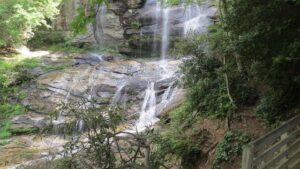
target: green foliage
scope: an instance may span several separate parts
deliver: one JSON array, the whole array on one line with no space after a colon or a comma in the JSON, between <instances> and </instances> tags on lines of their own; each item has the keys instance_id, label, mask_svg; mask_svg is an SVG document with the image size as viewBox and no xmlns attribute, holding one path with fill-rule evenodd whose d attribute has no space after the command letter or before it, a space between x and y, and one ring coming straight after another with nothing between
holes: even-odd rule
<instances>
[{"instance_id":1,"label":"green foliage","mask_svg":"<svg viewBox=\"0 0 300 169\"><path fill-rule=\"evenodd\" d=\"M58 51L62 52L75 53L81 53L87 50L88 49L83 48L79 48L73 45L66 43L62 44L54 44L47 47L48 50L56 52Z\"/></svg>"},{"instance_id":2,"label":"green foliage","mask_svg":"<svg viewBox=\"0 0 300 169\"><path fill-rule=\"evenodd\" d=\"M0 105L0 119L6 119L10 117L24 113L25 111L24 107L20 106L22 105L16 104L9 104L8 103Z\"/></svg>"},{"instance_id":3,"label":"green foliage","mask_svg":"<svg viewBox=\"0 0 300 169\"><path fill-rule=\"evenodd\" d=\"M204 52L202 53L198 53L198 55L191 59L186 61L183 66L182 70L185 75L184 78L185 84L188 88L188 98L192 109L197 111L200 115L205 116L210 116L222 118L222 117L226 117L232 113L235 107L231 104L226 91L224 76L222 72L222 66L221 62L214 58L209 56Z\"/></svg>"},{"instance_id":4,"label":"green foliage","mask_svg":"<svg viewBox=\"0 0 300 169\"><path fill-rule=\"evenodd\" d=\"M194 33L196 34L190 34L192 35L186 38L182 38L179 40L175 42L174 47L171 51L172 55L179 57L181 56L192 55L197 55L199 52L200 54L203 52L203 48L206 44L205 41L207 40L207 36L203 35L201 35Z\"/></svg>"},{"instance_id":5,"label":"green foliage","mask_svg":"<svg viewBox=\"0 0 300 169\"><path fill-rule=\"evenodd\" d=\"M182 103L179 107L177 107L169 112L168 115L169 116L167 120L171 120L171 123L168 125L172 128L176 128L180 126L184 128L189 126L193 124L198 119L193 115L195 114L191 113L190 107L190 103L186 101L187 102Z\"/></svg>"},{"instance_id":6,"label":"green foliage","mask_svg":"<svg viewBox=\"0 0 300 169\"><path fill-rule=\"evenodd\" d=\"M49 30L50 31L45 31L39 30L41 29L48 29L43 27L38 29L35 33L34 37L28 41L28 45L33 48L40 48L46 46L60 44L58 45L63 45L67 40L62 32L57 31L53 31Z\"/></svg>"},{"instance_id":7,"label":"green foliage","mask_svg":"<svg viewBox=\"0 0 300 169\"><path fill-rule=\"evenodd\" d=\"M182 1L176 0L166 0L163 2L170 6L179 5L181 2Z\"/></svg>"},{"instance_id":8,"label":"green foliage","mask_svg":"<svg viewBox=\"0 0 300 169\"><path fill-rule=\"evenodd\" d=\"M270 123L275 123L279 119L283 119L284 112L296 106L299 99L300 86L299 79L300 70L298 66L299 62L298 56L300 51L298 47L300 38L298 32L300 26L296 19L300 16L299 8L299 4L294 2L289 3L282 1L244 1L240 0L236 1L227 0L221 2L222 11L221 22L215 25L210 27L208 36L200 38L193 36L175 45L181 55L192 54L195 56L191 61L187 61L183 69L186 85L189 89L189 98L193 109L195 109L205 115L213 115L224 117L233 110L232 103L229 103L229 93L235 106L254 105L258 98L258 93L257 86L263 85L270 89L272 94L265 94L259 104L257 110L258 114ZM208 69L212 64L208 59L217 61L220 64L212 70ZM206 44L207 47L204 51L202 46L198 44ZM289 11L287 14L283 11ZM218 112L219 116L214 113Z\"/></svg>"},{"instance_id":9,"label":"green foliage","mask_svg":"<svg viewBox=\"0 0 300 169\"><path fill-rule=\"evenodd\" d=\"M12 132L10 129L10 121L12 117L25 113L26 109L20 104L19 105L20 100L24 98L25 93L21 91L20 86L34 77L28 73L29 70L34 68L40 65L39 59L25 59L20 56L14 56L7 60L0 60L0 118L0 139L6 138L11 136ZM23 132L30 132L25 129ZM15 132L19 133L22 131L17 131Z\"/></svg>"},{"instance_id":10,"label":"green foliage","mask_svg":"<svg viewBox=\"0 0 300 169\"><path fill-rule=\"evenodd\" d=\"M287 106L285 100L282 99L282 95L274 91L269 91L263 95L257 107L256 108L256 112L260 117L264 119L271 125L276 123L285 115L281 113L285 111L286 111L289 106L288 104Z\"/></svg>"},{"instance_id":11,"label":"green foliage","mask_svg":"<svg viewBox=\"0 0 300 169\"><path fill-rule=\"evenodd\" d=\"M21 105L17 104L11 104L7 103L3 102L5 103L0 104L0 139L4 139L7 138L12 135L12 133L10 129L10 121L9 121L12 117L17 115L22 114L25 112L25 108Z\"/></svg>"},{"instance_id":12,"label":"green foliage","mask_svg":"<svg viewBox=\"0 0 300 169\"><path fill-rule=\"evenodd\" d=\"M40 61L39 60L35 58L27 59L22 58L22 56L14 56L14 59L5 61L4 60L0 60L0 74L1 72L0 79L0 86L6 87L10 86L10 90L12 86L13 85L20 84L33 78L28 72L29 69L32 69L40 65ZM5 89L4 87L3 90Z\"/></svg>"},{"instance_id":13,"label":"green foliage","mask_svg":"<svg viewBox=\"0 0 300 169\"><path fill-rule=\"evenodd\" d=\"M299 77L300 71L299 66L300 62L299 58L300 50L299 46L300 38L299 32L300 26L299 20L300 14L300 4L296 1L280 1L238 0L234 1L230 0L223 4L224 9L223 28L227 32L230 39L228 42L232 47L232 55L240 55L240 63L242 63L247 74L254 77L257 82L269 87L271 91L263 97L257 109L260 116L266 119L269 123L273 123L284 115L284 111L293 108L298 105L300 97L299 93L300 89Z\"/></svg>"},{"instance_id":14,"label":"green foliage","mask_svg":"<svg viewBox=\"0 0 300 169\"><path fill-rule=\"evenodd\" d=\"M87 25L90 24L94 24L96 18L97 12L101 12L97 9L96 11L94 7L99 6L104 4L109 5L108 0L87 0L83 5L77 8L77 15L73 20L71 24L71 27L74 33L77 34L82 34L86 32L87 30Z\"/></svg>"},{"instance_id":15,"label":"green foliage","mask_svg":"<svg viewBox=\"0 0 300 169\"><path fill-rule=\"evenodd\" d=\"M10 133L13 135L29 134L37 133L39 131L38 128L19 128L15 129L10 129Z\"/></svg>"},{"instance_id":16,"label":"green foliage","mask_svg":"<svg viewBox=\"0 0 300 169\"><path fill-rule=\"evenodd\" d=\"M214 169L218 169L222 168L220 166L223 162L228 163L232 162L232 160L237 160L234 158L240 157L242 154L243 146L250 142L251 141L251 137L248 135L244 133L232 131L228 131L230 132L227 132L223 139L217 146L216 148L216 152L214 161L213 166Z\"/></svg>"},{"instance_id":17,"label":"green foliage","mask_svg":"<svg viewBox=\"0 0 300 169\"><path fill-rule=\"evenodd\" d=\"M37 0L33 1L21 0L0 0L0 26L1 24L0 33L0 47L4 47L13 46L25 43L29 39L34 35L33 31L39 26L49 26L47 22L48 19L52 20L57 13L58 15L58 10L57 8L60 2L59 0Z\"/></svg>"},{"instance_id":18,"label":"green foliage","mask_svg":"<svg viewBox=\"0 0 300 169\"><path fill-rule=\"evenodd\" d=\"M141 25L140 21L136 20L135 20L131 22L131 27L137 29L138 29L142 26Z\"/></svg>"},{"instance_id":19,"label":"green foliage","mask_svg":"<svg viewBox=\"0 0 300 169\"><path fill-rule=\"evenodd\" d=\"M67 154L73 154L70 159L71 165L67 167L74 168L92 168L90 166L96 166L101 169L105 169L116 168L114 169L130 168L134 169L140 167L139 160L143 148L145 148L146 141L142 133L141 135L127 132L118 132L117 129L123 120L120 114L121 109L117 107L97 106L96 102L84 99L76 99L63 106L62 109L67 115L75 117L74 121L83 120L86 135L81 134L81 132L75 133L79 137L73 137L73 140L65 145L65 150ZM75 149L80 150L81 154L74 154L70 153ZM87 136L89 142L82 141L86 136ZM127 137L117 136L124 133ZM72 128L70 126L70 130L74 131L74 123ZM85 104L89 101L89 105Z\"/></svg>"},{"instance_id":20,"label":"green foliage","mask_svg":"<svg viewBox=\"0 0 300 169\"><path fill-rule=\"evenodd\" d=\"M53 167L53 169L71 169L72 167L75 168L73 165L74 165L73 162L71 158L65 157L66 158L59 159L54 161L53 164L54 162Z\"/></svg>"},{"instance_id":21,"label":"green foliage","mask_svg":"<svg viewBox=\"0 0 300 169\"><path fill-rule=\"evenodd\" d=\"M176 161L181 161L181 165L185 168L192 168L194 161L198 159L201 153L201 149L204 141L207 140L208 133L204 130L198 128L193 125L199 119L190 112L189 107L190 107L187 101L180 106L176 108L169 113L169 117L166 120L167 124L163 124L163 130L158 133L152 135L151 139L155 148L155 150L152 155L152 164L158 168L159 164L163 164L166 166L172 167L174 164L173 158Z\"/></svg>"},{"instance_id":22,"label":"green foliage","mask_svg":"<svg viewBox=\"0 0 300 169\"><path fill-rule=\"evenodd\" d=\"M10 127L10 123L6 121L2 121L1 123L0 134L0 139L5 139L10 137L11 135L11 133L9 131Z\"/></svg>"}]
</instances>

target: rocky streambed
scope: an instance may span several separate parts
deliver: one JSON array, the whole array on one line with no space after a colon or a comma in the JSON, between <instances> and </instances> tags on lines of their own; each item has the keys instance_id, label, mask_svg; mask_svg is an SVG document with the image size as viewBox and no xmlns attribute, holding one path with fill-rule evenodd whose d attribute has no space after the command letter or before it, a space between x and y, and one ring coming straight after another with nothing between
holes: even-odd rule
<instances>
[{"instance_id":1,"label":"rocky streambed","mask_svg":"<svg viewBox=\"0 0 300 169\"><path fill-rule=\"evenodd\" d=\"M127 59L104 54L91 53L79 54L66 58L59 54L51 54L42 58L44 64L53 65L64 62L65 67L59 70L47 71L37 68L29 72L38 76L34 81L23 87L27 95L21 103L30 110L25 114L14 117L11 122L13 129L32 128L42 129L46 127L65 123L69 116L62 113L53 117L53 112L57 112L58 107L63 103L67 103L69 99L79 98L83 98L87 100L94 100L98 107L110 105L126 105L126 109L123 113L127 120L127 130L134 128L139 128L140 130L156 122L161 114L166 112L174 106L181 102L184 96L184 91L178 87L180 74L178 70L181 60L160 60L159 58L145 59ZM6 145L0 148L0 167L10 166L49 155L49 150L56 152L61 150L66 141L60 135L49 135L40 137L31 135L16 136L10 139Z\"/></svg>"}]
</instances>

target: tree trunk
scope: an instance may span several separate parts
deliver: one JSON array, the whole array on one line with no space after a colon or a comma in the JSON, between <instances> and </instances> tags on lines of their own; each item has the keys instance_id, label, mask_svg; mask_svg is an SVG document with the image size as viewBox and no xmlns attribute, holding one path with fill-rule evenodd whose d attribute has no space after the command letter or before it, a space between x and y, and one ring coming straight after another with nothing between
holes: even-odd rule
<instances>
[{"instance_id":1,"label":"tree trunk","mask_svg":"<svg viewBox=\"0 0 300 169\"><path fill-rule=\"evenodd\" d=\"M227 73L225 71L224 75L226 87L227 93L229 99L231 104L234 105L235 105L234 102L234 101L231 95L230 90L229 81ZM230 130L230 123L231 115L227 115L226 117L226 121L227 129ZM224 56L223 59L223 64L226 65L226 56Z\"/></svg>"}]
</instances>

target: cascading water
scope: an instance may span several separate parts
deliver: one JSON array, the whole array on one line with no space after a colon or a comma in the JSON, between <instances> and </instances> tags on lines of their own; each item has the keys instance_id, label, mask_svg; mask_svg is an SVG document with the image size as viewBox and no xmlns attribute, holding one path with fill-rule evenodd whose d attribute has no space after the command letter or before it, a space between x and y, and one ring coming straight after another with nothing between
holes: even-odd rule
<instances>
[{"instance_id":1,"label":"cascading water","mask_svg":"<svg viewBox=\"0 0 300 169\"><path fill-rule=\"evenodd\" d=\"M140 44L139 44L139 56L142 57L142 43L140 42ZM140 40L142 40L143 37L143 31L142 30L140 31L140 35L139 36L140 36ZM141 28L142 29L142 28Z\"/></svg>"},{"instance_id":2,"label":"cascading water","mask_svg":"<svg viewBox=\"0 0 300 169\"><path fill-rule=\"evenodd\" d=\"M96 72L95 74L96 68L96 66L95 66L91 69L90 73L87 86L90 86L90 88L87 99L89 100L87 101L92 101L93 95L93 91L95 86L94 83L97 79L98 77ZM78 119L80 120L77 120L76 125L76 130L81 132L82 130L83 132L84 126L84 121L82 119ZM103 61L103 55L100 55L96 53L90 53L90 55L98 58L100 63L101 62Z\"/></svg>"},{"instance_id":3,"label":"cascading water","mask_svg":"<svg viewBox=\"0 0 300 169\"><path fill-rule=\"evenodd\" d=\"M148 0L146 5L154 5L155 13L155 24L148 27L153 28L153 50L160 52L161 62L153 62L147 65L145 69L141 67L141 70L146 70L148 65L149 69L159 72L161 69L160 73L149 73L150 77L146 74L148 70L142 73L143 78L137 77L133 77L143 81L149 81L145 91L143 101L139 102L140 92L136 98L131 99L135 101L134 106L141 103L140 111L138 111L140 116L138 120L134 123L133 127L127 130L129 132L140 132L144 130L159 121L158 114L159 114L167 110L172 103L172 99L178 96L179 90L173 82L175 75L172 68L173 64L171 59L168 59L170 43L170 34L175 35L174 31L180 30L184 36L188 36L190 32L200 33L205 31L210 22L205 5L204 7L194 4L187 6L185 11L182 16L180 16L183 8L179 9L178 7L168 7L164 8L157 0ZM84 91L88 90L89 94L87 99L91 101L92 97L98 95L98 91L96 92L93 84L97 79L97 85L102 84L96 75L89 70L86 72L80 72L75 78L71 80L71 85L67 84L67 88L64 94L63 102L68 104L69 97L75 95L79 91ZM103 31L109 27L105 27L106 6L101 6L98 14L97 15L97 25L98 40L100 45L105 45L104 33L108 33ZM112 104L118 104L123 97L122 94L125 89L126 83L123 85L121 84L116 91L112 99ZM58 127L69 119L62 110L53 121L54 127ZM82 132L84 131L84 120L78 120L76 123L76 130ZM85 83L88 75L90 79L89 79L88 84L82 84L78 87L84 87L84 90L78 89L77 85L82 78ZM132 78L124 74L116 76L117 80L128 80L123 77ZM101 55L91 54L92 56L96 56L96 59L92 58L93 63L96 60L102 61L103 59ZM102 79L111 80L110 78L116 78L116 77L108 76ZM151 34L151 30L145 28L144 32L149 31ZM161 46L157 45L159 40L161 40ZM139 88L141 85L144 89L143 83L139 83ZM127 112L131 113L136 107ZM109 121L109 116L105 116ZM148 35L146 34L141 34L141 36ZM114 66L115 62L110 65ZM176 10L180 11L177 14ZM135 63L131 63L130 64L135 65ZM66 83L70 82L68 79ZM91 66L94 64L87 65Z\"/></svg>"},{"instance_id":4,"label":"cascading water","mask_svg":"<svg viewBox=\"0 0 300 169\"><path fill-rule=\"evenodd\" d=\"M153 50L155 53L158 49L158 43L157 45L158 37L157 37L159 30L159 18L161 15L161 10L162 8L160 2L157 2L156 0L155 5L155 22L154 20L155 25L153 35Z\"/></svg>"},{"instance_id":5,"label":"cascading water","mask_svg":"<svg viewBox=\"0 0 300 169\"><path fill-rule=\"evenodd\" d=\"M76 130L80 132L83 131L84 127L84 121L82 120L78 120L76 123Z\"/></svg>"},{"instance_id":6,"label":"cascading water","mask_svg":"<svg viewBox=\"0 0 300 169\"><path fill-rule=\"evenodd\" d=\"M94 82L96 81L98 77L96 73L95 72L96 70L96 66L91 67L93 68L88 69L81 74L81 76L77 76L79 77L72 79L73 83L71 87L69 88L67 93L63 101L64 104L67 104L69 100L69 98L74 87L79 84L85 88L87 87L85 86L90 86L89 92L86 94L88 94L87 98L90 102L92 99L92 98L94 87ZM54 125L55 130L59 129L66 121L65 117L63 114L63 110L61 110L58 114L56 118L53 120L52 121L53 127ZM75 127L77 131L83 131L84 125L84 121L81 119L80 119L76 122L76 126ZM79 83L82 81L79 79L87 75L89 75L88 84L83 84ZM101 55L94 53L90 53L89 55L96 57L99 59L99 62L103 61L103 55Z\"/></svg>"},{"instance_id":7,"label":"cascading water","mask_svg":"<svg viewBox=\"0 0 300 169\"><path fill-rule=\"evenodd\" d=\"M140 113L140 116L134 127L138 131L142 131L146 129L146 127L147 127L155 123L159 120L156 116L156 94L154 86L156 84L153 82L149 82L146 90L144 99Z\"/></svg>"},{"instance_id":8,"label":"cascading water","mask_svg":"<svg viewBox=\"0 0 300 169\"><path fill-rule=\"evenodd\" d=\"M123 82L123 83L119 85L117 90L114 95L111 102L111 106L115 105L120 101L122 94L122 92L125 86L126 86L126 82Z\"/></svg>"},{"instance_id":9,"label":"cascading water","mask_svg":"<svg viewBox=\"0 0 300 169\"><path fill-rule=\"evenodd\" d=\"M196 1L192 4L190 4L185 7L184 25L183 34L186 38L189 34L194 33L202 33L206 31L208 26L212 23L211 22L208 16L208 13L207 6L203 5L199 5Z\"/></svg>"},{"instance_id":10,"label":"cascading water","mask_svg":"<svg viewBox=\"0 0 300 169\"><path fill-rule=\"evenodd\" d=\"M169 46L169 37L170 33L169 22L169 7L167 7L163 9L163 15L161 16L163 16L162 20L163 19L162 30L162 34L161 51L161 60L163 60L163 61L167 59Z\"/></svg>"},{"instance_id":11,"label":"cascading water","mask_svg":"<svg viewBox=\"0 0 300 169\"><path fill-rule=\"evenodd\" d=\"M162 101L160 102L166 105L168 102L170 98L172 86L173 86L173 83L171 83L164 93L162 97Z\"/></svg>"},{"instance_id":12,"label":"cascading water","mask_svg":"<svg viewBox=\"0 0 300 169\"><path fill-rule=\"evenodd\" d=\"M56 118L52 120L52 123L54 127L54 131L55 130L59 129L60 125L61 125L65 122L65 118L63 114L63 113L62 109L58 114ZM63 101L64 104L67 104L68 102L68 98L69 100L70 94L72 89L69 89L66 95L64 100Z\"/></svg>"},{"instance_id":13,"label":"cascading water","mask_svg":"<svg viewBox=\"0 0 300 169\"><path fill-rule=\"evenodd\" d=\"M105 32L104 33L105 28L106 18L105 18L107 10L107 6L104 4L103 4L99 7L97 4L96 9L96 23L94 25L94 35L95 39L100 46L101 47L103 47L105 42L104 40Z\"/></svg>"},{"instance_id":14,"label":"cascading water","mask_svg":"<svg viewBox=\"0 0 300 169\"><path fill-rule=\"evenodd\" d=\"M103 55L100 55L96 53L90 53L89 55L93 56L99 59L100 62L103 61Z\"/></svg>"}]
</instances>

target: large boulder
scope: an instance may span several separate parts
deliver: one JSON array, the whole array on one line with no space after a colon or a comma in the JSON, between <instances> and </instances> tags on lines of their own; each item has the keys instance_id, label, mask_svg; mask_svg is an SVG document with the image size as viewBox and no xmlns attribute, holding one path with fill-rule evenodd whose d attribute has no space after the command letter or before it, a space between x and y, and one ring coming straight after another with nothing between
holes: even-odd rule
<instances>
[{"instance_id":1,"label":"large boulder","mask_svg":"<svg viewBox=\"0 0 300 169\"><path fill-rule=\"evenodd\" d=\"M17 116L12 119L11 124L11 128L12 130L23 129L30 129L37 128L41 129L46 127L46 126L50 124L50 118L46 116L40 115L42 114L32 113L28 113L26 114Z\"/></svg>"}]
</instances>

